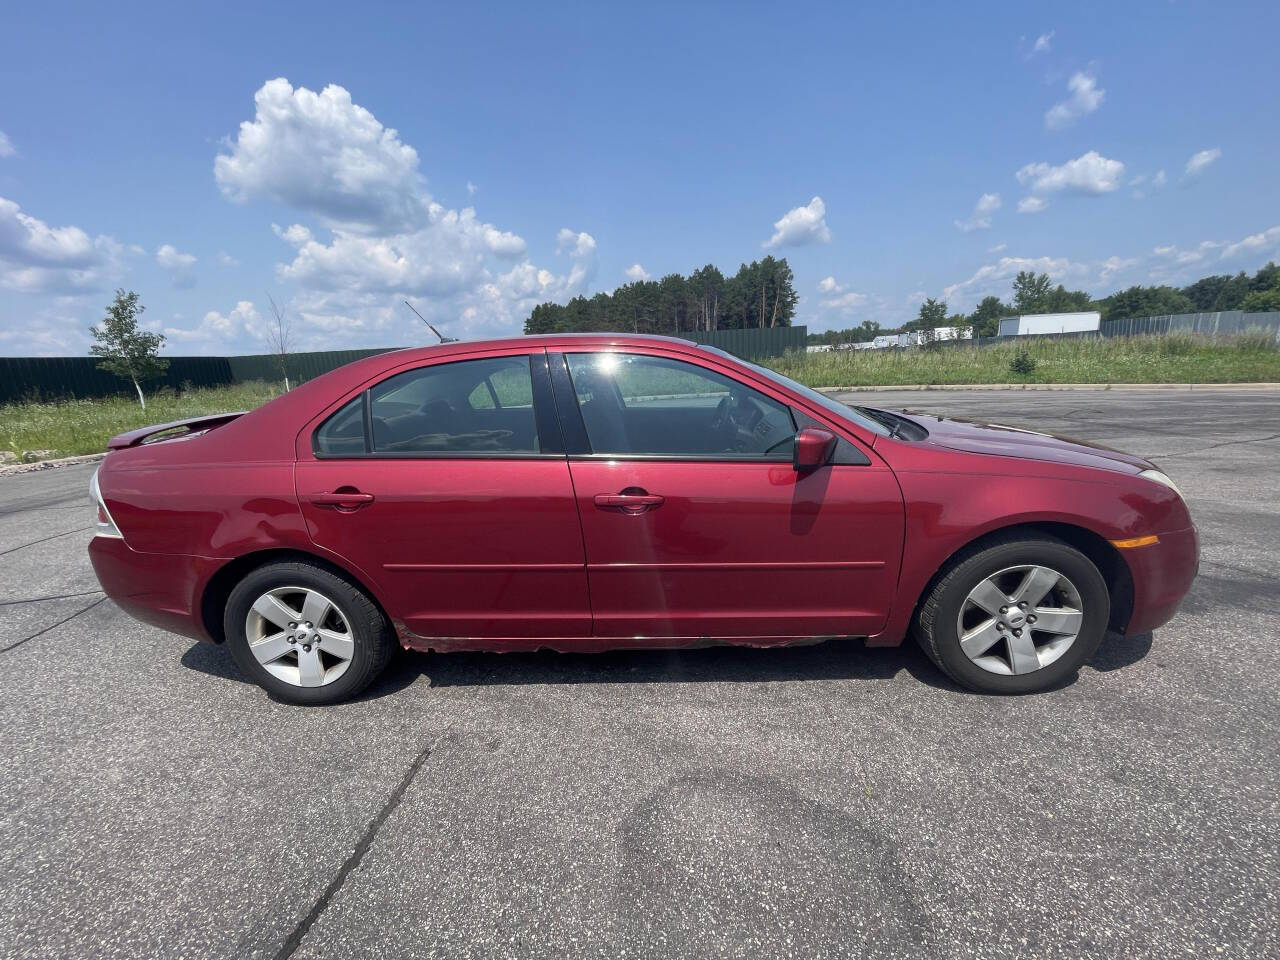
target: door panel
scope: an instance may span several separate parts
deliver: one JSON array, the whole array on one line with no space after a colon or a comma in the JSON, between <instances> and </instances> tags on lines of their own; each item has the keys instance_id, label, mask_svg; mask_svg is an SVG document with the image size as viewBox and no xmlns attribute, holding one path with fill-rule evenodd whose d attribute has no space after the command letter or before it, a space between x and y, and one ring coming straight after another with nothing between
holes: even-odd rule
<instances>
[{"instance_id":1,"label":"door panel","mask_svg":"<svg viewBox=\"0 0 1280 960\"><path fill-rule=\"evenodd\" d=\"M489 637L512 638L581 637L590 635L590 616L582 541L568 468L564 459L368 459L299 461L295 483L312 540L350 561L375 580L392 616L421 637ZM372 501L357 507L322 506L313 501L318 495L349 490L372 495Z\"/></svg>"},{"instance_id":2,"label":"door panel","mask_svg":"<svg viewBox=\"0 0 1280 960\"><path fill-rule=\"evenodd\" d=\"M829 466L800 475L787 463L641 461L574 459L570 464L581 516L596 636L622 639L644 637L727 638L874 634L883 626L894 590L902 551L903 508L899 489L890 471L879 462L864 466ZM640 509L596 505L595 498L624 492L662 497L661 505Z\"/></svg>"}]
</instances>

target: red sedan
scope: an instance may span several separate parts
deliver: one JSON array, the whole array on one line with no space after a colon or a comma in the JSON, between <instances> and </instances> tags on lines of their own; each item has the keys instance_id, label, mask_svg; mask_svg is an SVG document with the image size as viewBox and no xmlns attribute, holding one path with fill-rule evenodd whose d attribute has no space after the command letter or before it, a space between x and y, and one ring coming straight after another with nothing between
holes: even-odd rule
<instances>
[{"instance_id":1,"label":"red sedan","mask_svg":"<svg viewBox=\"0 0 1280 960\"><path fill-rule=\"evenodd\" d=\"M154 426L116 437L91 486L98 515L91 560L105 593L136 618L187 636L227 644L243 671L280 699L315 705L350 698L378 676L397 644L420 650L575 650L684 647L714 643L772 646L862 636L870 646L897 645L911 632L941 669L967 688L1020 694L1060 683L1091 655L1107 631L1146 632L1170 620L1196 574L1199 544L1186 504L1169 478L1141 458L1024 430L842 405L789 379L711 348L667 337L595 335L535 337L410 349L361 360L307 383L255 411Z\"/></svg>"}]
</instances>

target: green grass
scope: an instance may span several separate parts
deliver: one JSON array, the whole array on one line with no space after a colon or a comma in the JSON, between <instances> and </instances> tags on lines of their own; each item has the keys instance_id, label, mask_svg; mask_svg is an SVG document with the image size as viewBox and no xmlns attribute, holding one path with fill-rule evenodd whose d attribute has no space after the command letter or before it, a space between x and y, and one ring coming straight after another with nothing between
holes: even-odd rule
<instances>
[{"instance_id":1,"label":"green grass","mask_svg":"<svg viewBox=\"0 0 1280 960\"><path fill-rule=\"evenodd\" d=\"M969 346L811 354L793 353L768 362L770 367L814 387L1018 383L1189 383L1280 382L1280 355L1273 334L1251 334L1217 341L1185 335L1095 339L1038 340L977 347ZM166 390L149 397L145 413L130 397L0 405L0 447L21 457L30 451L46 451L39 458L102 452L109 437L142 426L212 413L252 409L280 394L277 384L252 382L224 388L194 389L177 394ZM1034 371L1024 376L1013 372L1009 365L1019 350L1025 350L1035 362Z\"/></svg>"},{"instance_id":2,"label":"green grass","mask_svg":"<svg viewBox=\"0 0 1280 960\"><path fill-rule=\"evenodd\" d=\"M0 406L0 448L21 456L30 451L53 451L28 460L101 452L111 436L142 426L213 413L253 409L281 393L279 385L256 381L223 388L190 389L179 394L164 390L147 398L147 409L143 411L136 400L123 396L113 398L8 404Z\"/></svg>"},{"instance_id":3,"label":"green grass","mask_svg":"<svg viewBox=\"0 0 1280 960\"><path fill-rule=\"evenodd\" d=\"M1215 342L1206 338L1176 335L1090 339L1036 340L987 346L940 346L930 349L795 353L769 361L767 366L813 387L1018 383L1195 383L1280 382L1280 351L1276 348L1274 335L1247 335ZM1019 350L1025 350L1035 363L1034 371L1023 376L1012 371L1010 365Z\"/></svg>"}]
</instances>

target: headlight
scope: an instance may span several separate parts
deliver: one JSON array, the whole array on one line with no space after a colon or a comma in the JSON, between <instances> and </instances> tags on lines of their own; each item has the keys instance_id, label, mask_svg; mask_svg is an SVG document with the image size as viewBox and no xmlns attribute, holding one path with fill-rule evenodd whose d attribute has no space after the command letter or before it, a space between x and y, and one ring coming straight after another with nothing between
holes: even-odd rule
<instances>
[{"instance_id":1,"label":"headlight","mask_svg":"<svg viewBox=\"0 0 1280 960\"><path fill-rule=\"evenodd\" d=\"M1180 497L1182 497L1181 492L1170 478L1164 473L1158 470L1144 470L1138 475L1166 486L1172 490Z\"/></svg>"}]
</instances>

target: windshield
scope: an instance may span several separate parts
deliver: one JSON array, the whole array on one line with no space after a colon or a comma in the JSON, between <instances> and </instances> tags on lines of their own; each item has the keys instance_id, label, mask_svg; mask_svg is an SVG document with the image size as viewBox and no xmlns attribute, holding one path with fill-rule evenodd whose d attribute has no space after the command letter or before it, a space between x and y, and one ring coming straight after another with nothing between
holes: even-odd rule
<instances>
[{"instance_id":1,"label":"windshield","mask_svg":"<svg viewBox=\"0 0 1280 960\"><path fill-rule=\"evenodd\" d=\"M822 407L835 416L858 425L862 428L881 436L889 436L891 432L885 425L832 398L777 372L735 356L719 348L704 345L700 345L702 349L728 358L744 365L768 380L781 385L803 396L811 402Z\"/></svg>"}]
</instances>

